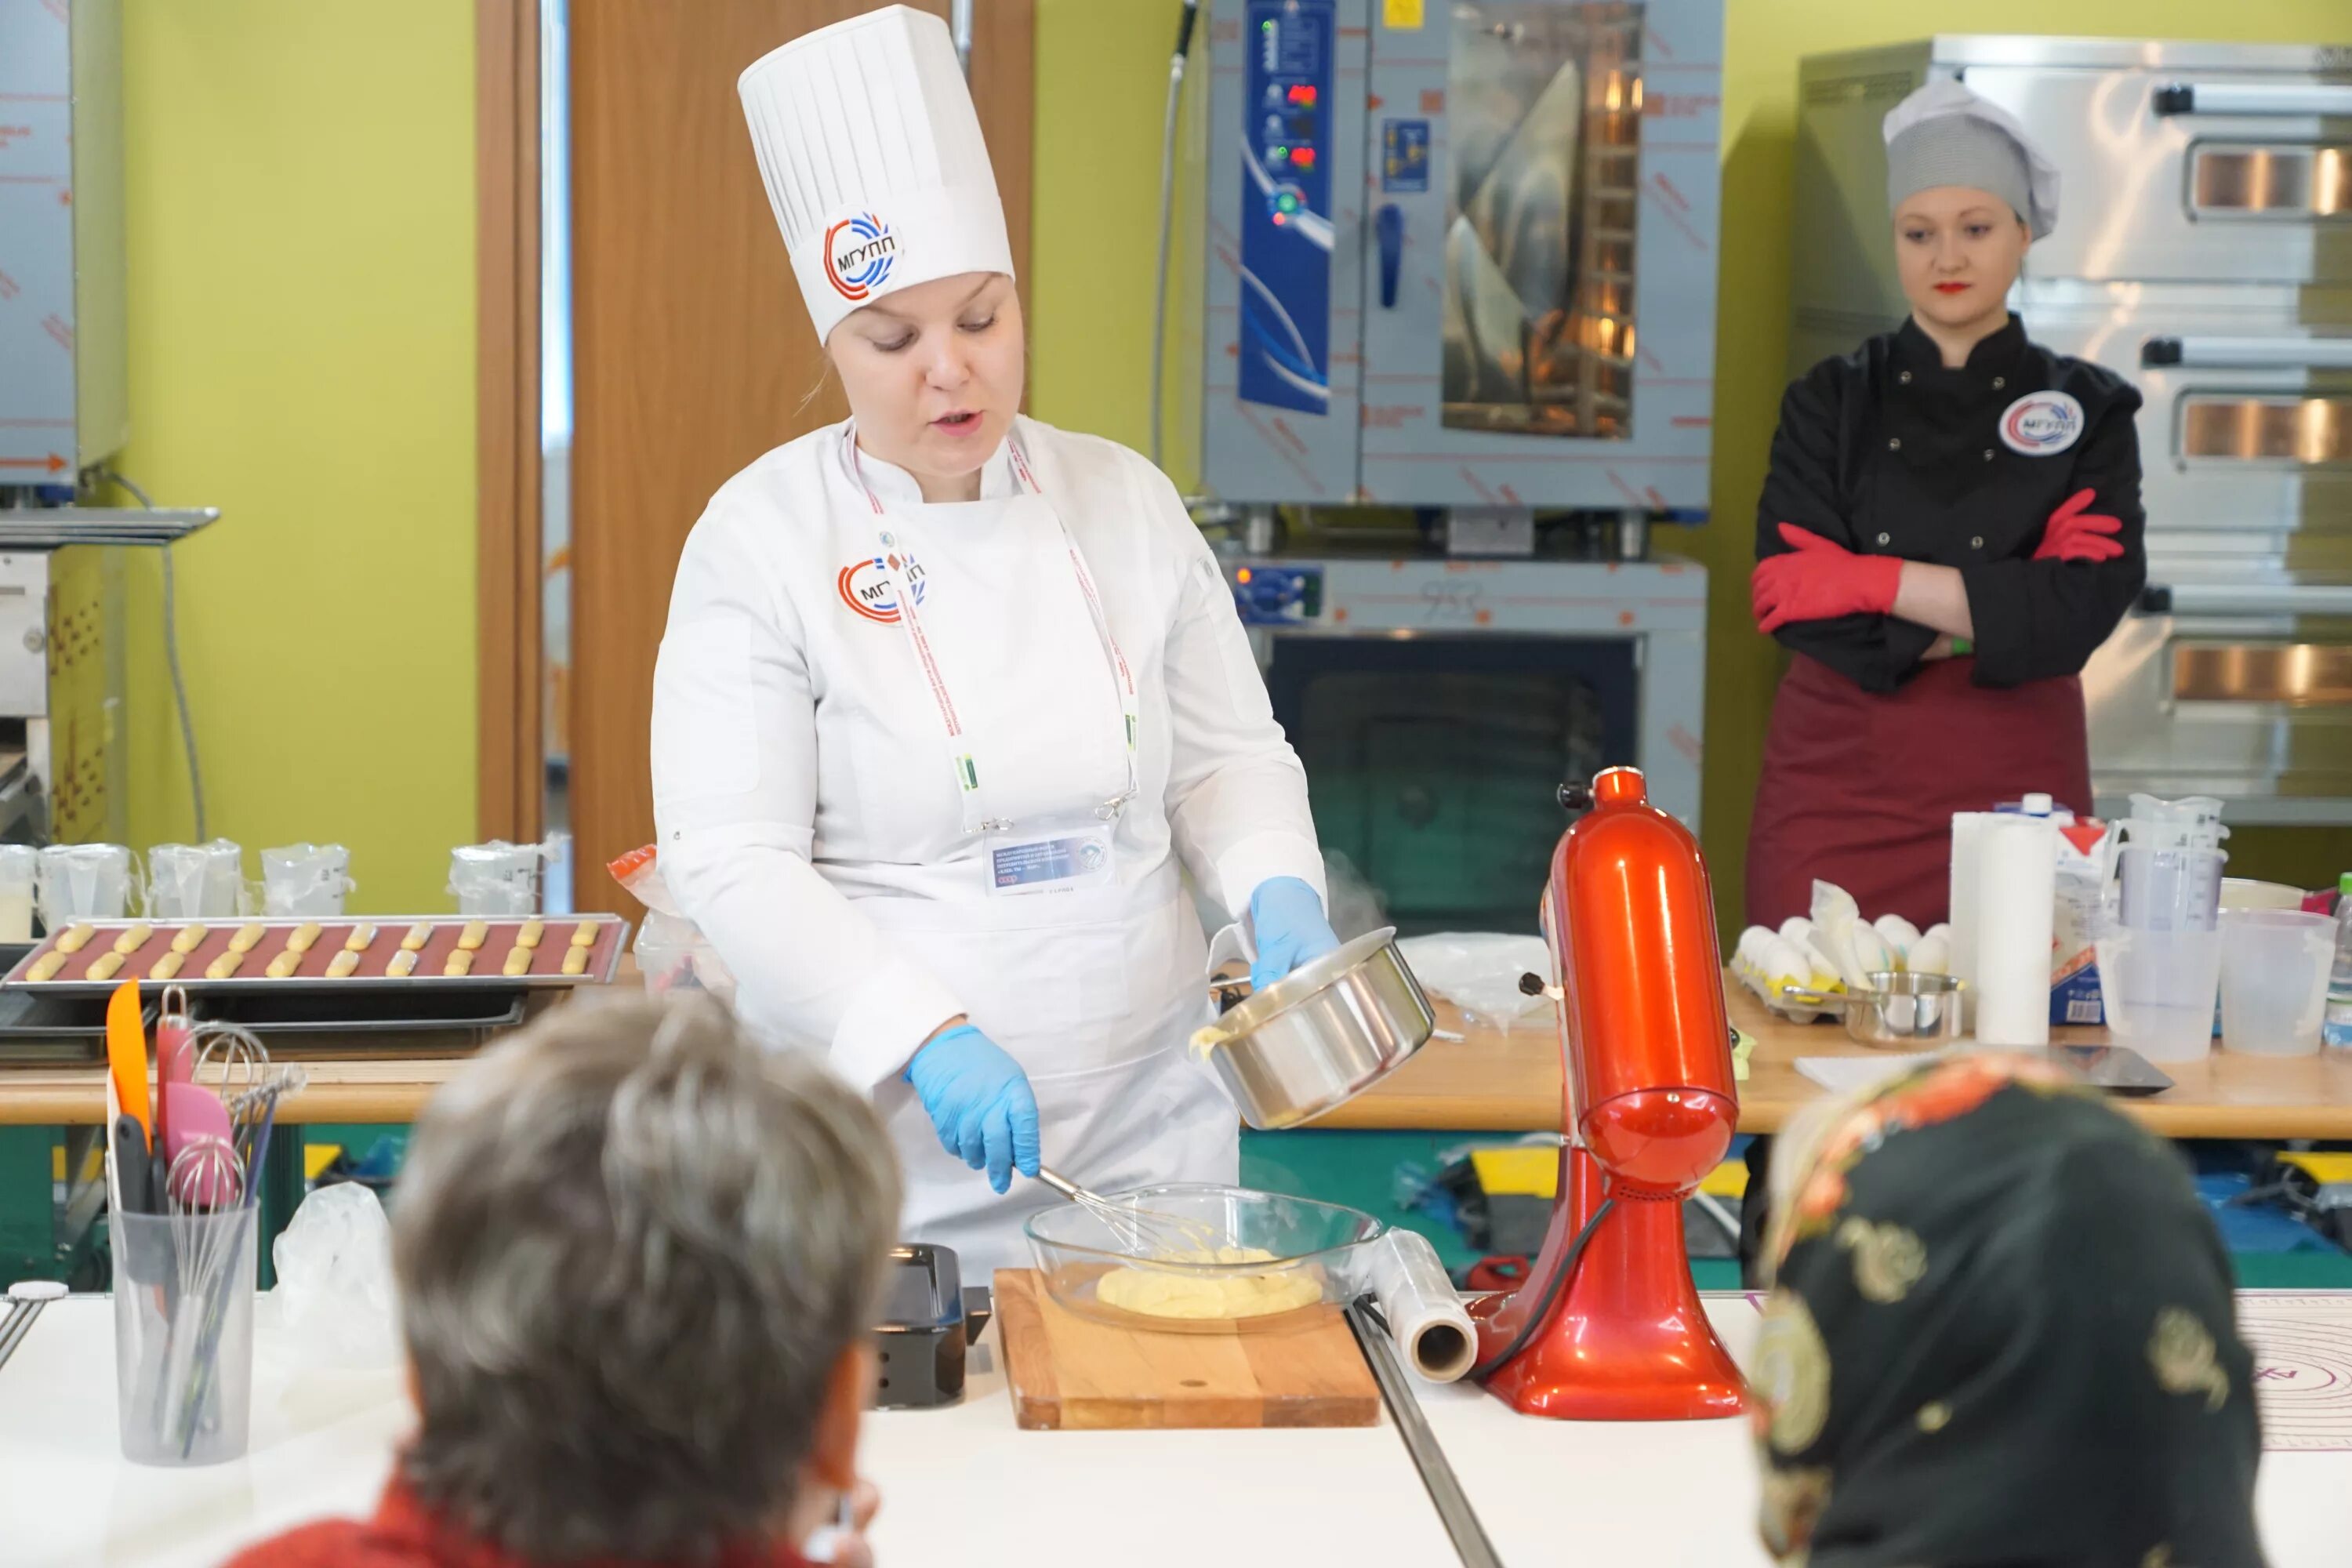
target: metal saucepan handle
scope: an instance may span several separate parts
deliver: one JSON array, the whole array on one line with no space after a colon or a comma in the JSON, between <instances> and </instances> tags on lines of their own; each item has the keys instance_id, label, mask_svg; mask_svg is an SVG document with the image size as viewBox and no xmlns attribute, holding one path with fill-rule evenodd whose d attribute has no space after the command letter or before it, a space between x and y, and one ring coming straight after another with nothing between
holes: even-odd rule
<instances>
[{"instance_id":1,"label":"metal saucepan handle","mask_svg":"<svg viewBox=\"0 0 2352 1568\"><path fill-rule=\"evenodd\" d=\"M1847 994L1815 991L1794 985L1786 985L1780 992L1780 1000L1782 1005L1841 1014L1853 998Z\"/></svg>"},{"instance_id":2,"label":"metal saucepan handle","mask_svg":"<svg viewBox=\"0 0 2352 1568\"><path fill-rule=\"evenodd\" d=\"M2149 584L2141 593L2138 606L2144 614L2196 616L2352 616L2352 584Z\"/></svg>"},{"instance_id":3,"label":"metal saucepan handle","mask_svg":"<svg viewBox=\"0 0 2352 1568\"><path fill-rule=\"evenodd\" d=\"M2291 335L2164 335L2145 339L2140 354L2144 367L2320 370L2352 369L2352 337L2323 337Z\"/></svg>"},{"instance_id":4,"label":"metal saucepan handle","mask_svg":"<svg viewBox=\"0 0 2352 1568\"><path fill-rule=\"evenodd\" d=\"M2186 81L2160 84L2152 94L2151 106L2159 116L2195 115L2281 118L2352 115L2352 87L2318 84L2208 83Z\"/></svg>"}]
</instances>

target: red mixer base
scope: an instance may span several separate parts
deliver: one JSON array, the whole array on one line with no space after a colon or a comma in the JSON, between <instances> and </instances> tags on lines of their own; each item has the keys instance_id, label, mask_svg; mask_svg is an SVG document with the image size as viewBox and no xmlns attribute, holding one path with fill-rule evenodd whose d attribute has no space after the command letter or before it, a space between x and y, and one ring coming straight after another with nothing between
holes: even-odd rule
<instances>
[{"instance_id":1,"label":"red mixer base","mask_svg":"<svg viewBox=\"0 0 2352 1568\"><path fill-rule=\"evenodd\" d=\"M1486 1387L1526 1415L1572 1420L1679 1420L1732 1417L1745 1409L1741 1377L1704 1312L1685 1257L1680 1201L1624 1194L1597 1227L1561 1300L1530 1344L1486 1379ZM1490 1298L1472 1305L1485 1341L1496 1331L1486 1324L1512 1299ZM1524 1291L1541 1289L1546 1277L1540 1263ZM1499 1348L1482 1342L1482 1354Z\"/></svg>"}]
</instances>

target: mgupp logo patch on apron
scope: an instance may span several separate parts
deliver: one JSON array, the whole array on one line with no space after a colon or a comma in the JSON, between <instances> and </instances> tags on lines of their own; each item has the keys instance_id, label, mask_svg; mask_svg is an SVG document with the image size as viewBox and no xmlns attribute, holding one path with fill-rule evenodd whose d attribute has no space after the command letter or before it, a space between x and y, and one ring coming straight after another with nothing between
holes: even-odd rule
<instances>
[{"instance_id":1,"label":"mgupp logo patch on apron","mask_svg":"<svg viewBox=\"0 0 2352 1568\"><path fill-rule=\"evenodd\" d=\"M2034 457L2056 454L2070 448L2082 435L2085 422L2082 404L2070 395L2056 391L2030 393L2012 403L2000 419L2000 437L2005 445L2021 455Z\"/></svg>"},{"instance_id":2,"label":"mgupp logo patch on apron","mask_svg":"<svg viewBox=\"0 0 2352 1568\"><path fill-rule=\"evenodd\" d=\"M844 566L837 575L838 594L845 605L863 618L881 624L897 624L900 617L893 584L887 569L897 564L878 555ZM919 607L926 602L927 579L922 568L909 552L903 556L909 588Z\"/></svg>"}]
</instances>

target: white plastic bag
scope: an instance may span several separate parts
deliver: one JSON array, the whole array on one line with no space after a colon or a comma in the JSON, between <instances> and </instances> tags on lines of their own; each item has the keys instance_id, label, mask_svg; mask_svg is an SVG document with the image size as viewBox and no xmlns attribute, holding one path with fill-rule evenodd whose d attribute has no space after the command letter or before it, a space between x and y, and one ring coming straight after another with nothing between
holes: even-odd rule
<instances>
[{"instance_id":1,"label":"white plastic bag","mask_svg":"<svg viewBox=\"0 0 2352 1568\"><path fill-rule=\"evenodd\" d=\"M646 906L647 912L633 948L647 991L657 994L682 987L703 989L731 1007L737 983L726 964L692 921L684 916L659 873L656 847L648 845L608 862L608 869L622 888Z\"/></svg>"},{"instance_id":2,"label":"white plastic bag","mask_svg":"<svg viewBox=\"0 0 2352 1568\"><path fill-rule=\"evenodd\" d=\"M1446 996L1474 1021L1507 1031L1523 1023L1549 1022L1552 1004L1546 994L1526 995L1520 989L1521 975L1534 972L1551 984L1555 977L1549 946L1541 937L1493 933L1448 933L1407 938L1397 944L1404 961L1426 990Z\"/></svg>"},{"instance_id":3,"label":"white plastic bag","mask_svg":"<svg viewBox=\"0 0 2352 1568\"><path fill-rule=\"evenodd\" d=\"M314 1190L298 1208L288 1228L271 1246L278 1282L273 1295L279 1319L278 1342L297 1363L317 1367L363 1369L397 1365L401 1353L396 1329L389 1225L375 1193L362 1184L343 1183Z\"/></svg>"}]
</instances>

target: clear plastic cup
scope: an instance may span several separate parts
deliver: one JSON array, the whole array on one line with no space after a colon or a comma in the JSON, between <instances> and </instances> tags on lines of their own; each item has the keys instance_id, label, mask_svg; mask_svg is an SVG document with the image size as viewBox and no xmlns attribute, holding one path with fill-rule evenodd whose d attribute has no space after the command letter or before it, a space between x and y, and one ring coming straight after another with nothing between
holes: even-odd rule
<instances>
[{"instance_id":1,"label":"clear plastic cup","mask_svg":"<svg viewBox=\"0 0 2352 1568\"><path fill-rule=\"evenodd\" d=\"M257 1254L255 1210L240 1207L187 1217L118 1213L110 1216L120 1443L125 1459L143 1465L183 1467L217 1464L244 1457L248 1446Z\"/></svg>"},{"instance_id":2,"label":"clear plastic cup","mask_svg":"<svg viewBox=\"0 0 2352 1568\"><path fill-rule=\"evenodd\" d=\"M131 853L125 846L108 844L51 845L37 851L37 900L44 927L53 932L77 921L120 920L127 916L132 879Z\"/></svg>"},{"instance_id":3,"label":"clear plastic cup","mask_svg":"<svg viewBox=\"0 0 2352 1568\"><path fill-rule=\"evenodd\" d=\"M30 846L0 844L0 942L23 942L32 939L38 852Z\"/></svg>"},{"instance_id":4,"label":"clear plastic cup","mask_svg":"<svg viewBox=\"0 0 2352 1568\"><path fill-rule=\"evenodd\" d=\"M145 911L151 918L167 920L222 919L237 916L242 885L242 850L239 845L224 838L200 845L163 844L152 846L147 853L148 889Z\"/></svg>"},{"instance_id":5,"label":"clear plastic cup","mask_svg":"<svg viewBox=\"0 0 2352 1568\"><path fill-rule=\"evenodd\" d=\"M2118 854L2118 919L2123 927L2146 932L2218 931L2223 868L2228 856L2219 849L2183 847L2161 847L2126 844Z\"/></svg>"},{"instance_id":6,"label":"clear plastic cup","mask_svg":"<svg viewBox=\"0 0 2352 1568\"><path fill-rule=\"evenodd\" d=\"M459 912L470 917L491 918L530 915L540 911L540 868L543 851L539 844L515 844L495 839L488 843L458 847L452 851L448 888L457 900Z\"/></svg>"},{"instance_id":7,"label":"clear plastic cup","mask_svg":"<svg viewBox=\"0 0 2352 1568\"><path fill-rule=\"evenodd\" d=\"M2112 928L2095 942L2103 1003L2113 1039L2154 1062L2192 1061L2203 1058L2210 1049L2224 939L2221 931L2158 931Z\"/></svg>"},{"instance_id":8,"label":"clear plastic cup","mask_svg":"<svg viewBox=\"0 0 2352 1568\"><path fill-rule=\"evenodd\" d=\"M2232 910L2222 918L2223 956L2220 984L2223 1047L2234 1052L2278 1056L2314 1055L2319 1050L2335 944L2335 923L2327 915L2285 910Z\"/></svg>"},{"instance_id":9,"label":"clear plastic cup","mask_svg":"<svg viewBox=\"0 0 2352 1568\"><path fill-rule=\"evenodd\" d=\"M343 915L345 894L355 885L349 879L349 853L341 845L297 844L261 851L264 914L273 917L322 919Z\"/></svg>"}]
</instances>

